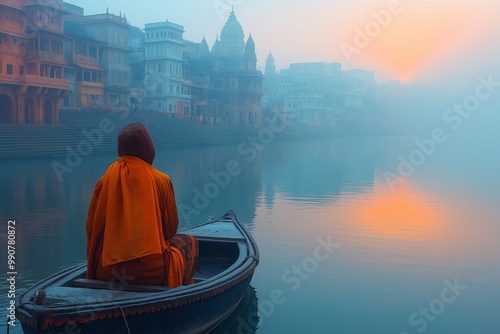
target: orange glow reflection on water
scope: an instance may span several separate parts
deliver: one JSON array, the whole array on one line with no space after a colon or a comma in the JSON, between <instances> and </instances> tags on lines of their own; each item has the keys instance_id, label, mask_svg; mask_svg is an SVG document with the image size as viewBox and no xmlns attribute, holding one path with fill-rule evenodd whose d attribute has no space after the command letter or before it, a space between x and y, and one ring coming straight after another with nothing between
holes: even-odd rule
<instances>
[{"instance_id":1,"label":"orange glow reflection on water","mask_svg":"<svg viewBox=\"0 0 500 334\"><path fill-rule=\"evenodd\" d=\"M362 226L361 230L365 236L373 238L404 241L409 243L422 242L427 242L442 238L445 229L444 222L446 214L435 204L436 200L429 195L420 193L407 182L400 185L393 190L382 184L375 184L373 192L356 196L348 207L353 209L346 212L352 224Z\"/></svg>"},{"instance_id":2,"label":"orange glow reflection on water","mask_svg":"<svg viewBox=\"0 0 500 334\"><path fill-rule=\"evenodd\" d=\"M479 265L488 266L498 262L500 247L496 240L500 232L500 227L495 224L491 204L486 203L479 197L442 185L434 184L429 187L406 180L391 191L382 178L376 178L373 185L342 192L332 197L308 203L281 193L275 193L273 207L258 206L256 213L256 224L254 233L257 239L269 247L275 254L300 257L307 256L316 245L317 238L331 235L333 240L341 245L337 257L348 261L348 267L362 267L378 265L382 271L393 266L403 271L428 275L447 276L450 269L453 275L458 268L475 268ZM475 271L470 271L468 275L476 275Z\"/></svg>"}]
</instances>

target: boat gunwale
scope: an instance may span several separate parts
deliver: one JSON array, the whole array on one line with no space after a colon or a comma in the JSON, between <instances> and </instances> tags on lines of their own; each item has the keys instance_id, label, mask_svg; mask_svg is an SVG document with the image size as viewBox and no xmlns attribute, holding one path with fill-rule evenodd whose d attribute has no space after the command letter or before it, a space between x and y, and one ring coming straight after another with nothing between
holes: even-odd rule
<instances>
[{"instance_id":1,"label":"boat gunwale","mask_svg":"<svg viewBox=\"0 0 500 334\"><path fill-rule=\"evenodd\" d=\"M220 221L233 223L243 238L206 237L202 236L196 237L200 240L227 242L237 243L240 253L232 265L212 277L192 285L168 289L156 292L134 292L136 297L120 300L120 304L112 301L96 302L89 304L76 303L57 305L34 305L31 301L36 292L49 286L57 286L57 282L63 282L60 287L81 275L85 270L86 263L67 268L54 274L30 287L20 298L20 305L17 311L18 317L21 322L35 329L45 329L52 326L57 326L67 323L79 323L117 316L111 313L111 309L115 313L118 304L121 311L130 315L159 311L174 307L179 307L218 295L239 284L252 275L259 261L259 254L257 246L251 235L238 220L234 211L229 211L223 216L200 225L189 228L186 232L190 230ZM68 280L64 279L72 275L76 276ZM241 253L246 250L246 255ZM27 297L28 301L23 302Z\"/></svg>"}]
</instances>

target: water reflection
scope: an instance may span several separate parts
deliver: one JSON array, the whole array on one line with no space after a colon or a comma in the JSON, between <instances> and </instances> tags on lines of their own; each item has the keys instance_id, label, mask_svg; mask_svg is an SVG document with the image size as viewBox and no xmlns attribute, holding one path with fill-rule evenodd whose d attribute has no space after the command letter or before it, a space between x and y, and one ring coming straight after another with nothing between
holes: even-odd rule
<instances>
[{"instance_id":1,"label":"water reflection","mask_svg":"<svg viewBox=\"0 0 500 334\"><path fill-rule=\"evenodd\" d=\"M258 327L260 320L258 305L259 303L256 290L251 286L249 286L245 294L236 309L220 324L210 333L217 334L234 334L238 333L245 334L253 334L257 332Z\"/></svg>"},{"instance_id":2,"label":"water reflection","mask_svg":"<svg viewBox=\"0 0 500 334\"><path fill-rule=\"evenodd\" d=\"M325 140L290 143L282 143L271 146L263 152L262 165L265 200L268 206L272 206L275 194L279 193L287 198L297 200L298 204L310 202L318 204L330 202L341 196L343 192L356 192L361 191L372 186L374 181L374 173L375 157L374 145L373 141L356 138Z\"/></svg>"},{"instance_id":3,"label":"water reflection","mask_svg":"<svg viewBox=\"0 0 500 334\"><path fill-rule=\"evenodd\" d=\"M275 289L281 290L286 301L276 307L272 314L249 324L249 333L308 332L366 333L370 332L397 333L408 328L408 316L420 307L428 304L442 288L443 280L457 277L471 289L445 313L449 321L436 322L428 332L488 332L500 326L496 313L500 296L500 256L498 215L500 155L497 150L484 150L466 140L452 139L393 192L385 183L384 172L397 170L398 155L408 153L414 147L413 138L354 138L271 144L250 161L233 146L158 151L155 166L172 177L178 205L193 209L181 216L181 228L194 225L233 209L252 232L259 245L262 259L252 281L260 301L267 301ZM18 162L2 162L0 175L3 189L0 204L0 219L16 219L20 227L17 236L20 274L18 283L19 291L62 267L85 261L85 221L88 204L96 181L116 158L114 154L89 157L60 183L51 167L51 160L29 160ZM326 261L321 263L296 290L282 278L284 273L313 255L319 238L329 236L342 246ZM238 333L239 318L232 317L224 325L222 333ZM226 179L213 177L226 173L230 162L236 163L240 171ZM253 314L252 302L247 302L244 314ZM0 295L0 305L6 305L5 295ZM205 196L206 202L196 196L197 191ZM0 262L5 263L5 253L0 253ZM290 317L294 314L304 314L304 318ZM1 230L2 245L7 235Z\"/></svg>"},{"instance_id":4,"label":"water reflection","mask_svg":"<svg viewBox=\"0 0 500 334\"><path fill-rule=\"evenodd\" d=\"M255 216L256 201L261 190L261 184L260 155L249 162L240 154L235 146L222 146L202 149L165 150L157 153L154 166L170 175L175 188L180 221L182 226L193 226L205 221L210 217L218 217L230 209L236 210L241 221L249 224L250 229Z\"/></svg>"}]
</instances>

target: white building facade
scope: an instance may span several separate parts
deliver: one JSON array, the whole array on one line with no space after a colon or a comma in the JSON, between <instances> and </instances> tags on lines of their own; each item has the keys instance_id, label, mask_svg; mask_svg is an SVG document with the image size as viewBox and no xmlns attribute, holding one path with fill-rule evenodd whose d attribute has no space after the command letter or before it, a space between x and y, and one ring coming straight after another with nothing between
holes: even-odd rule
<instances>
[{"instance_id":1,"label":"white building facade","mask_svg":"<svg viewBox=\"0 0 500 334\"><path fill-rule=\"evenodd\" d=\"M145 89L144 110L163 112L171 114L189 114L191 107L191 83L183 69L183 47L184 43L183 36L183 26L174 23L168 22L149 23L145 25L144 59L145 63Z\"/></svg>"}]
</instances>

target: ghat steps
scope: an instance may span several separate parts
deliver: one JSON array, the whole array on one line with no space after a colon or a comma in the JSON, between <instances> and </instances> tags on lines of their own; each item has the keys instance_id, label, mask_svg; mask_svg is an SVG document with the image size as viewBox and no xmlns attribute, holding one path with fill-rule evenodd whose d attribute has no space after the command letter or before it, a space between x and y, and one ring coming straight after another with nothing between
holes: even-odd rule
<instances>
[{"instance_id":1,"label":"ghat steps","mask_svg":"<svg viewBox=\"0 0 500 334\"><path fill-rule=\"evenodd\" d=\"M64 156L71 150L89 150L89 133L95 133L94 141L92 145L91 154L100 154L116 152L117 146L117 136L121 128L132 122L143 122L148 128L157 149L238 144L246 140L250 136L258 136L263 129L248 127L213 126L197 123L188 119L172 119L160 114L132 114L125 116L102 111L73 111L61 110L59 117L60 125L25 125L21 126L5 125L0 125L0 158L13 158L56 157ZM288 130L273 133L274 141L281 141L307 139L321 137L332 136L332 129L321 131L315 127L314 129L298 126ZM107 132L100 128L100 122L105 122L111 131ZM102 135L102 139L96 134L96 130Z\"/></svg>"}]
</instances>

